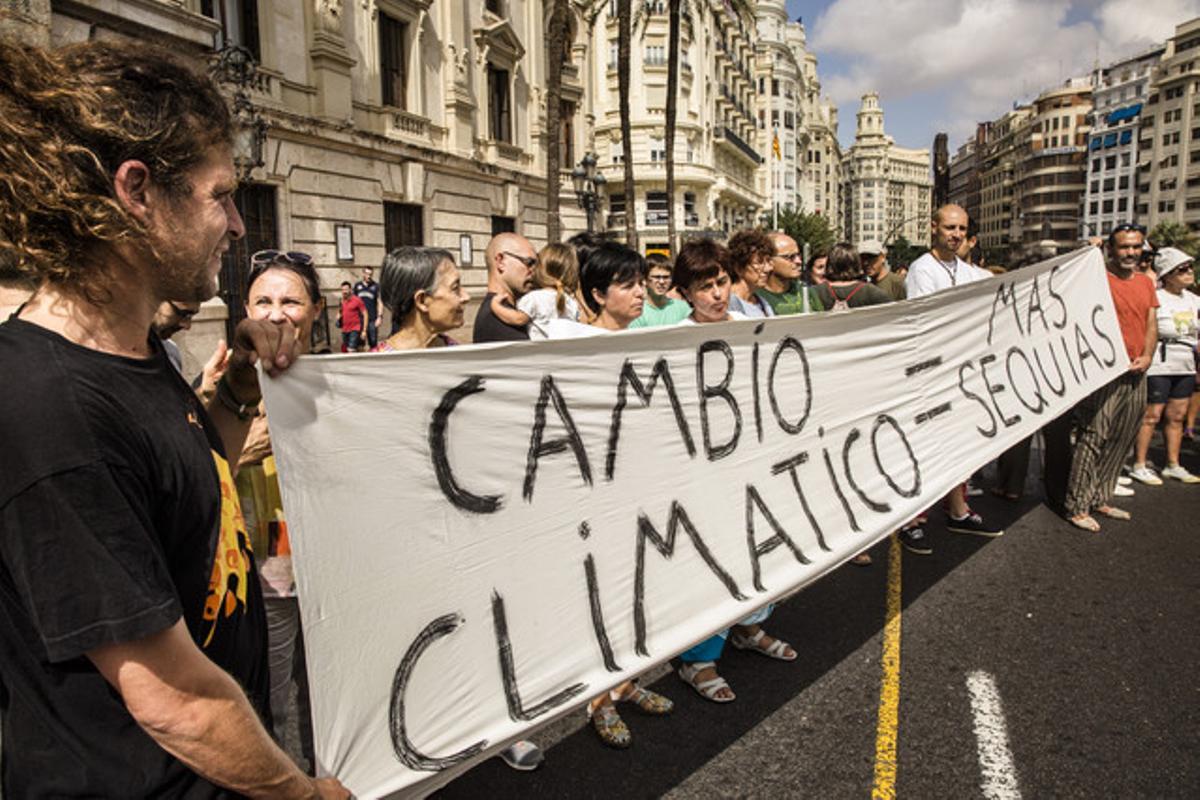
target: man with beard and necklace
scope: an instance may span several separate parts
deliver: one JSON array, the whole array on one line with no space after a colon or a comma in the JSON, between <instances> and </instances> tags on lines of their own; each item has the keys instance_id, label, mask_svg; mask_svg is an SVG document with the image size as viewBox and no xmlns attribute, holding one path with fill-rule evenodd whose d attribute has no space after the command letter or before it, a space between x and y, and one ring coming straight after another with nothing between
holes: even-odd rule
<instances>
[{"instance_id":1,"label":"man with beard and necklace","mask_svg":"<svg viewBox=\"0 0 1200 800\"><path fill-rule=\"evenodd\" d=\"M1075 443L1063 507L1066 518L1076 527L1092 532L1099 532L1100 526L1092 512L1112 519L1129 520L1130 513L1109 504L1122 462L1136 438L1146 404L1146 372L1151 364L1157 342L1156 310L1159 304L1153 281L1139 271L1145 237L1144 227L1122 223L1109 235L1107 249L1107 277L1129 363L1127 372L1081 401L1075 408Z\"/></svg>"},{"instance_id":2,"label":"man with beard and necklace","mask_svg":"<svg viewBox=\"0 0 1200 800\"><path fill-rule=\"evenodd\" d=\"M992 277L990 273L963 261L957 253L967 237L968 215L960 206L948 204L935 211L931 221L932 249L910 264L905 284L907 298L911 300L957 286ZM999 537L1004 531L987 524L979 514L973 512L967 503L965 482L952 490L944 499L947 517L946 526L948 531L987 537ZM911 552L923 555L932 554L933 550L923 529L922 516L902 527L898 534L899 541Z\"/></svg>"},{"instance_id":3,"label":"man with beard and necklace","mask_svg":"<svg viewBox=\"0 0 1200 800\"><path fill-rule=\"evenodd\" d=\"M233 120L216 86L152 47L90 42L52 51L0 43L0 242L39 288L15 317L0 325L0 375L22 375L0 392L0 439L5 445L5 468L0 473L0 723L3 727L3 794L8 797L348 797L336 779L311 779L273 742L262 722L269 718L264 608L231 473L261 398L255 362L271 376L290 366L298 351L292 325L246 320L237 326L227 370L206 408L173 368L150 324L163 301L198 303L214 295L222 255L245 230L233 200L237 182L232 157Z\"/></svg>"}]
</instances>

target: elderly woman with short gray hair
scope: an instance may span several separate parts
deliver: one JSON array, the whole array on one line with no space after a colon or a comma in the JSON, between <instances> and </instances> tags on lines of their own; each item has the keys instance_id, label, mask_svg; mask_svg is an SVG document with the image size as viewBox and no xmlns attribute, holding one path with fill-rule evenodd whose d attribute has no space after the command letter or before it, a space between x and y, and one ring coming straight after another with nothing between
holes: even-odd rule
<instances>
[{"instance_id":1,"label":"elderly woman with short gray hair","mask_svg":"<svg viewBox=\"0 0 1200 800\"><path fill-rule=\"evenodd\" d=\"M395 332L375 348L374 353L451 345L456 344L446 333L463 325L465 307L471 296L462 286L460 273L450 252L439 248L405 246L394 249L383 260L380 278L381 301L391 314L396 326Z\"/></svg>"}]
</instances>

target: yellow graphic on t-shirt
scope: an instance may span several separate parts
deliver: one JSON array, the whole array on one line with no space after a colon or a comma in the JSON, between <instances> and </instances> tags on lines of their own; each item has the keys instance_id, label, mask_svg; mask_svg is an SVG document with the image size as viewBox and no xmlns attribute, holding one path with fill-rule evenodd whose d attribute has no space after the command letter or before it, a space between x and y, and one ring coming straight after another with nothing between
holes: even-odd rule
<instances>
[{"instance_id":1,"label":"yellow graphic on t-shirt","mask_svg":"<svg viewBox=\"0 0 1200 800\"><path fill-rule=\"evenodd\" d=\"M1194 333L1196 328L1196 313L1190 309L1186 311L1177 311L1172 314L1172 321L1177 335L1182 336L1188 336Z\"/></svg>"},{"instance_id":2,"label":"yellow graphic on t-shirt","mask_svg":"<svg viewBox=\"0 0 1200 800\"><path fill-rule=\"evenodd\" d=\"M251 549L233 478L226 460L213 450L212 454L218 471L221 495L220 528L203 616L209 627L202 646L207 647L211 641L221 619L231 617L240 608L245 613L247 598L247 580Z\"/></svg>"}]
</instances>

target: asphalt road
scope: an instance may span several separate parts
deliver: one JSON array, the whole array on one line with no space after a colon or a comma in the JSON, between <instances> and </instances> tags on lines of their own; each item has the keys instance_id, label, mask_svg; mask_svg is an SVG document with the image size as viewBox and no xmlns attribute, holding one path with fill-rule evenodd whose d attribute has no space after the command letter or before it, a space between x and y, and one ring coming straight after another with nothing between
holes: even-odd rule
<instances>
[{"instance_id":1,"label":"asphalt road","mask_svg":"<svg viewBox=\"0 0 1200 800\"><path fill-rule=\"evenodd\" d=\"M894 796L917 798L1026 797L1200 798L1200 537L1200 486L1138 487L1136 496L1121 503L1135 515L1132 522L1105 521L1099 535L1076 531L1041 505L1036 462L1027 499L1015 505L987 496L972 501L989 520L1003 520L1007 535L992 540L943 532L938 511L929 526L937 550L933 556L902 555L898 721ZM652 686L677 701L674 715L658 720L623 711L635 740L627 752L604 748L578 711L535 736L547 749L546 763L536 773L517 773L495 759L480 765L439 792L441 798L777 797L858 798L871 796L875 780L889 543L874 547L872 567L845 566L780 607L767 627L796 646L801 659L790 664L728 650L721 670L739 696L733 704L717 705L704 701L672 675L660 669ZM994 687L992 715L977 725L967 679L977 672ZM1200 473L1199 453L1189 445L1182 461Z\"/></svg>"}]
</instances>

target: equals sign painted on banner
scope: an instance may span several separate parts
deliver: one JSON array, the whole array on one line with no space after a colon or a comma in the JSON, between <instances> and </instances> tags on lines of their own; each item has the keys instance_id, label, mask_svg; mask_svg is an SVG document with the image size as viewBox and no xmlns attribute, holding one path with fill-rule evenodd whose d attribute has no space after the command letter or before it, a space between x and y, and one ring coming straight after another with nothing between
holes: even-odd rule
<instances>
[{"instance_id":1,"label":"equals sign painted on banner","mask_svg":"<svg viewBox=\"0 0 1200 800\"><path fill-rule=\"evenodd\" d=\"M943 359L939 356L905 367L905 377L909 378L939 366L943 363ZM916 414L915 423L919 425L931 420L946 413L951 410L951 403L947 402Z\"/></svg>"}]
</instances>

